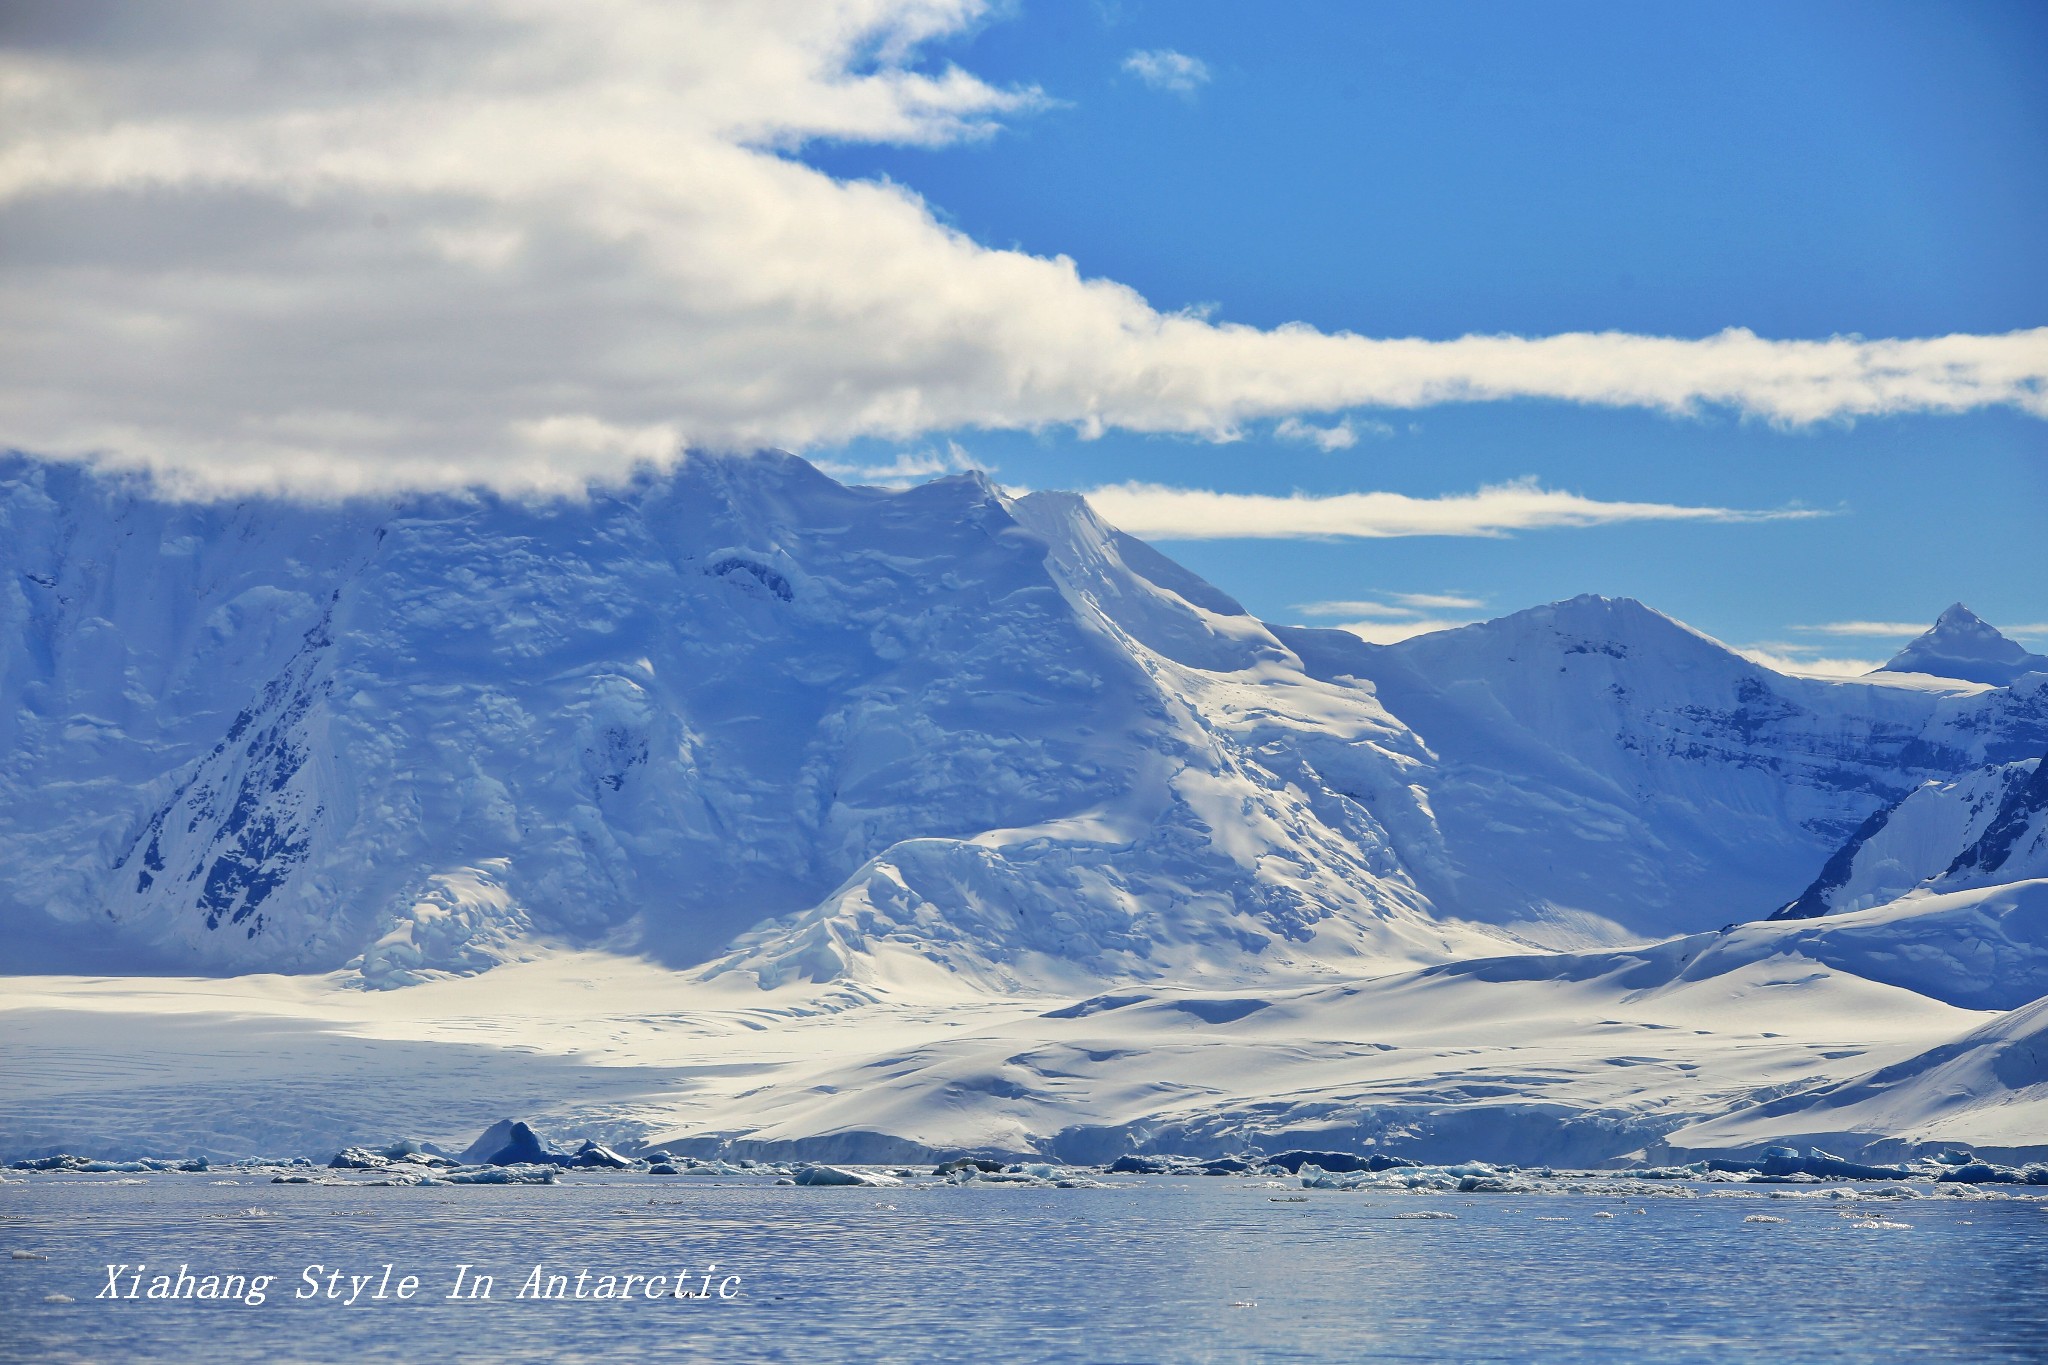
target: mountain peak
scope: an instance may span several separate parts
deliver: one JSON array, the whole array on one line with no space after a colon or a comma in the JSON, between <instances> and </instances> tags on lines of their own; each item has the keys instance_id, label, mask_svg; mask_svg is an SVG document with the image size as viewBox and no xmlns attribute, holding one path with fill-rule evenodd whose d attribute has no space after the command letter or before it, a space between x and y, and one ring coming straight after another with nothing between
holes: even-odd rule
<instances>
[{"instance_id":1,"label":"mountain peak","mask_svg":"<svg viewBox=\"0 0 2048 1365\"><path fill-rule=\"evenodd\" d=\"M1690 649L1704 646L1720 654L1730 654L1725 645L1634 598L1604 596L1590 593L1521 610L1486 622L1420 636L1387 647L1410 658L1437 657L1455 651L1486 647L1479 642L1512 639L1559 642L1567 649L1597 641L1602 647L1596 652L1622 658L1630 648Z\"/></svg>"},{"instance_id":2,"label":"mountain peak","mask_svg":"<svg viewBox=\"0 0 2048 1365\"><path fill-rule=\"evenodd\" d=\"M1993 628L1961 602L1955 602L1938 615L1933 631L1952 630L1982 630L1997 634Z\"/></svg>"},{"instance_id":3,"label":"mountain peak","mask_svg":"<svg viewBox=\"0 0 2048 1365\"><path fill-rule=\"evenodd\" d=\"M1957 601L1942 612L1931 629L1915 639L1877 671L1919 673L2003 686L2030 672L2048 672L2048 657L2031 653L1979 617L1965 605Z\"/></svg>"}]
</instances>

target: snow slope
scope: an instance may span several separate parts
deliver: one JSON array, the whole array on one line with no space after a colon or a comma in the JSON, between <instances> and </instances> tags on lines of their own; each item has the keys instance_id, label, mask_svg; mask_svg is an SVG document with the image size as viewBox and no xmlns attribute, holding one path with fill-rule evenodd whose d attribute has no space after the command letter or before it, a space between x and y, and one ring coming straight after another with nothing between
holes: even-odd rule
<instances>
[{"instance_id":1,"label":"snow slope","mask_svg":"<svg viewBox=\"0 0 2048 1365\"><path fill-rule=\"evenodd\" d=\"M977 994L942 1001L847 983L792 983L767 991L733 977L697 982L632 957L552 952L484 974L371 993L335 977L0 978L0 1153L93 1152L327 1154L349 1144L416 1136L459 1150L500 1117L524 1117L546 1134L734 1153L887 1161L959 1146L1102 1160L1124 1151L1375 1144L1418 1155L1593 1163L1653 1145L1669 1131L1740 1105L1902 1061L1980 1024L1987 1016L1795 958L1758 959L1698 981L1680 970L1693 947L1586 956L1553 977L1504 958L1339 984L1222 991L1134 983L1093 997Z\"/></svg>"},{"instance_id":2,"label":"snow slope","mask_svg":"<svg viewBox=\"0 0 2048 1365\"><path fill-rule=\"evenodd\" d=\"M2010 684L2030 673L2048 673L2048 657L2031 653L1980 618L1959 602L1946 609L1929 630L1911 642L1887 663L1878 672L1911 673L1979 682L2001 686Z\"/></svg>"},{"instance_id":3,"label":"snow slope","mask_svg":"<svg viewBox=\"0 0 2048 1365\"><path fill-rule=\"evenodd\" d=\"M1089 996L895 990L845 980L761 988L733 973L703 981L615 955L559 954L397 993L350 990L341 976L0 981L0 1075L15 1102L0 1118L0 1149L311 1152L410 1135L459 1147L508 1112L554 1132L731 1154L886 1160L963 1147L1101 1161L1128 1150L1222 1152L1248 1146L1381 1147L1423 1157L1595 1163L1643 1151L1750 1147L1790 1136L1860 1132L1845 1154L1940 1123L1941 1141L2045 1149L2002 1105L2038 1100L2012 1062L1985 1062L1961 1106L1952 1086L1899 1093L1876 1128L1803 1112L1866 1076L1932 1072L1974 1038L2006 1039L1997 1011L2048 993L2048 882L2026 882L1806 921L1760 923L1641 948L1490 957L1332 984L1220 989L1137 982Z\"/></svg>"},{"instance_id":4,"label":"snow slope","mask_svg":"<svg viewBox=\"0 0 2048 1365\"><path fill-rule=\"evenodd\" d=\"M1938 894L1811 920L1761 922L1638 948L1488 957L1330 984L1211 987L1136 981L1091 995L1033 993L791 980L764 991L742 973L674 973L635 957L547 952L489 973L389 993L352 990L349 977L0 979L0 1152L309 1153L412 1136L459 1147L506 1113L530 1119L546 1132L736 1155L892 1160L963 1147L1101 1161L1130 1149L1218 1153L1248 1146L1384 1147L1414 1156L1591 1164L1643 1152L1743 1149L1803 1137L1848 1154L1891 1151L1906 1138L2044 1153L2048 1138L2027 1127L2041 1094L2021 1071L2048 980L2048 880ZM1808 1105L1864 1103L1858 1078L1933 1075L1850 1117L1808 1114Z\"/></svg>"},{"instance_id":5,"label":"snow slope","mask_svg":"<svg viewBox=\"0 0 2048 1365\"><path fill-rule=\"evenodd\" d=\"M1694 1149L1722 1149L1786 1143L1856 1151L1876 1156L1927 1148L1960 1147L1994 1158L2033 1159L2048 1146L2048 1004L2045 998L1991 1019L1957 1038L1860 1075L1695 1124L1670 1135L1673 1146Z\"/></svg>"}]
</instances>

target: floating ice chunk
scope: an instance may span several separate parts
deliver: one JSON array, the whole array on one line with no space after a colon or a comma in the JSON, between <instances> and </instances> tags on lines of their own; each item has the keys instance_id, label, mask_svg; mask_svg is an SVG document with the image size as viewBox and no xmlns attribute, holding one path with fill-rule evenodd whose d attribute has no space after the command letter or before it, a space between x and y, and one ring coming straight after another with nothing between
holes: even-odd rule
<instances>
[{"instance_id":1,"label":"floating ice chunk","mask_svg":"<svg viewBox=\"0 0 2048 1365\"><path fill-rule=\"evenodd\" d=\"M451 1184L553 1184L559 1181L559 1169L553 1164L522 1164L497 1165L454 1171L440 1178Z\"/></svg>"},{"instance_id":2,"label":"floating ice chunk","mask_svg":"<svg viewBox=\"0 0 2048 1365\"><path fill-rule=\"evenodd\" d=\"M1296 1173L1305 1165L1312 1164L1325 1171L1344 1173L1363 1170L1376 1172L1401 1167L1418 1167L1421 1162L1380 1152L1361 1157L1352 1153L1291 1150L1266 1158L1266 1165Z\"/></svg>"},{"instance_id":3,"label":"floating ice chunk","mask_svg":"<svg viewBox=\"0 0 2048 1365\"><path fill-rule=\"evenodd\" d=\"M1183 1177L1207 1174L1204 1161L1179 1154L1136 1158L1124 1157L1106 1169L1106 1173L1162 1174Z\"/></svg>"},{"instance_id":4,"label":"floating ice chunk","mask_svg":"<svg viewBox=\"0 0 2048 1365\"><path fill-rule=\"evenodd\" d=\"M1784 1224L1787 1220L1778 1216L1759 1213L1753 1213L1744 1217L1743 1222L1747 1224Z\"/></svg>"},{"instance_id":5,"label":"floating ice chunk","mask_svg":"<svg viewBox=\"0 0 2048 1365\"><path fill-rule=\"evenodd\" d=\"M328 1166L332 1169L380 1170L390 1165L390 1159L383 1155L360 1147L351 1147L338 1152L330 1159Z\"/></svg>"},{"instance_id":6,"label":"floating ice chunk","mask_svg":"<svg viewBox=\"0 0 2048 1365\"><path fill-rule=\"evenodd\" d=\"M592 1167L610 1169L630 1169L634 1163L595 1141L587 1140L571 1158L570 1164L580 1167Z\"/></svg>"},{"instance_id":7,"label":"floating ice chunk","mask_svg":"<svg viewBox=\"0 0 2048 1365\"><path fill-rule=\"evenodd\" d=\"M895 1186L902 1183L894 1177L877 1172L864 1172L842 1167L823 1165L800 1165L794 1170L793 1184L809 1186L859 1186L882 1187Z\"/></svg>"},{"instance_id":8,"label":"floating ice chunk","mask_svg":"<svg viewBox=\"0 0 2048 1365\"><path fill-rule=\"evenodd\" d=\"M515 1165L566 1162L570 1159L550 1151L530 1126L522 1121L502 1119L492 1125L456 1159L463 1166L492 1165Z\"/></svg>"},{"instance_id":9,"label":"floating ice chunk","mask_svg":"<svg viewBox=\"0 0 2048 1365\"><path fill-rule=\"evenodd\" d=\"M525 1122L514 1122L509 1128L504 1145L483 1159L481 1163L496 1166L518 1166L538 1164L561 1164L568 1160L548 1150L534 1131ZM469 1159L465 1152L465 1162Z\"/></svg>"},{"instance_id":10,"label":"floating ice chunk","mask_svg":"<svg viewBox=\"0 0 2048 1365\"><path fill-rule=\"evenodd\" d=\"M1534 1187L1514 1175L1513 1168L1501 1168L1477 1161L1443 1166L1428 1166L1409 1163L1379 1167L1332 1173L1310 1162L1299 1167L1298 1179L1304 1188L1355 1190L1405 1189L1474 1192L1526 1192Z\"/></svg>"},{"instance_id":11,"label":"floating ice chunk","mask_svg":"<svg viewBox=\"0 0 2048 1365\"><path fill-rule=\"evenodd\" d=\"M1949 1184L2032 1183L2031 1178L2021 1171L1981 1161L1971 1161L1944 1171L1939 1177L1940 1183Z\"/></svg>"}]
</instances>

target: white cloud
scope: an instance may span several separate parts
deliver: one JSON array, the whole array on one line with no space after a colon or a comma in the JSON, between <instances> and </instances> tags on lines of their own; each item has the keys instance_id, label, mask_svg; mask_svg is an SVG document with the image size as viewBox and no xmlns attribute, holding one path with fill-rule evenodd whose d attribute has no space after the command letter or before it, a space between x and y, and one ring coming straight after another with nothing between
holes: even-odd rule
<instances>
[{"instance_id":1,"label":"white cloud","mask_svg":"<svg viewBox=\"0 0 2048 1365\"><path fill-rule=\"evenodd\" d=\"M1393 600L1411 608L1426 609L1476 610L1486 606L1486 600L1465 594L1441 593L1393 593L1389 595Z\"/></svg>"},{"instance_id":2,"label":"white cloud","mask_svg":"<svg viewBox=\"0 0 2048 1365\"><path fill-rule=\"evenodd\" d=\"M1478 610L1486 605L1484 600L1461 594L1407 593L1388 592L1379 595L1380 600L1331 600L1296 604L1290 609L1308 616L1340 616L1397 620L1417 618L1432 610Z\"/></svg>"},{"instance_id":3,"label":"white cloud","mask_svg":"<svg viewBox=\"0 0 2048 1365\"><path fill-rule=\"evenodd\" d=\"M1372 600L1333 600L1296 604L1291 609L1309 616L1342 616L1393 619L1411 619L1421 614L1417 611L1407 607Z\"/></svg>"},{"instance_id":4,"label":"white cloud","mask_svg":"<svg viewBox=\"0 0 2048 1365\"><path fill-rule=\"evenodd\" d=\"M1266 330L1156 309L1121 283L1083 278L1072 261L987 248L950 229L901 186L836 180L781 153L816 138L936 145L979 136L1043 100L925 59L928 42L988 18L991 0L598 0L558 7L513 0L423 0L402 8L343 0L203 0L27 6L10 13L0 84L0 446L155 469L174 485L328 491L488 482L507 489L571 487L692 446L818 448L870 437L907 442L968 429L1121 429L1231 438L1247 424L1348 410L1533 397L1686 413L1710 404L1784 423L2006 404L2048 417L2048 330L1912 340L1767 340L1738 329L1698 340L1614 334L1377 339L1292 325ZM1348 526L1366 514L1332 503L1317 514Z\"/></svg>"},{"instance_id":5,"label":"white cloud","mask_svg":"<svg viewBox=\"0 0 2048 1365\"><path fill-rule=\"evenodd\" d=\"M1434 611L1477 611L1485 606L1484 600L1458 593L1381 593L1382 600L1337 600L1296 604L1292 609L1309 617L1350 617L1334 626L1375 644L1393 644L1423 634L1475 624L1474 616L1444 617L1429 614Z\"/></svg>"},{"instance_id":6,"label":"white cloud","mask_svg":"<svg viewBox=\"0 0 2048 1365\"><path fill-rule=\"evenodd\" d=\"M1143 538L1182 539L1466 536L1499 537L1520 530L1583 527L1629 521L1748 522L1807 518L1825 514L1806 509L1747 510L1654 503L1606 502L1540 486L1531 478L1463 493L1421 498L1390 492L1278 496L1230 493L1138 483L1107 486L1088 491L1085 496L1106 521Z\"/></svg>"},{"instance_id":7,"label":"white cloud","mask_svg":"<svg viewBox=\"0 0 2048 1365\"><path fill-rule=\"evenodd\" d=\"M1467 618L1448 619L1419 618L1413 620L1397 622L1375 621L1360 621L1341 624L1337 627L1373 644L1395 644L1417 636L1474 624L1474 620Z\"/></svg>"},{"instance_id":8,"label":"white cloud","mask_svg":"<svg viewBox=\"0 0 2048 1365\"><path fill-rule=\"evenodd\" d=\"M1840 637L1911 640L1927 632L1933 625L1932 620L1923 623L1854 620L1803 625L1795 625L1787 628L1795 632ZM2048 634L2048 623L2028 623L2015 625L1996 625L1997 630L2008 637L2031 638Z\"/></svg>"},{"instance_id":9,"label":"white cloud","mask_svg":"<svg viewBox=\"0 0 2048 1365\"><path fill-rule=\"evenodd\" d=\"M1276 424L1273 434L1278 439L1311 443L1327 452L1351 448L1357 443L1361 432L1378 437L1391 436L1394 428L1383 422L1347 417L1330 426L1318 426L1290 416Z\"/></svg>"},{"instance_id":10,"label":"white cloud","mask_svg":"<svg viewBox=\"0 0 2048 1365\"><path fill-rule=\"evenodd\" d=\"M1135 75L1145 84L1154 89L1189 95L1212 78L1209 68L1202 60L1171 49L1135 50L1124 60L1123 69Z\"/></svg>"},{"instance_id":11,"label":"white cloud","mask_svg":"<svg viewBox=\"0 0 2048 1365\"><path fill-rule=\"evenodd\" d=\"M1829 656L1805 652L1800 646L1778 643L1737 649L1739 654L1773 670L1791 675L1825 678L1849 678L1860 677L1881 667L1885 660Z\"/></svg>"},{"instance_id":12,"label":"white cloud","mask_svg":"<svg viewBox=\"0 0 2048 1365\"><path fill-rule=\"evenodd\" d=\"M818 469L834 478L847 482L889 486L902 486L936 477L973 470L994 472L994 467L980 462L956 441L947 441L944 448L900 453L891 462L880 464L852 464L823 460L817 462Z\"/></svg>"},{"instance_id":13,"label":"white cloud","mask_svg":"<svg viewBox=\"0 0 2048 1365\"><path fill-rule=\"evenodd\" d=\"M1923 623L1871 621L1850 621L1790 626L1792 631L1842 637L1889 638L1911 639L1926 633L1932 626L1932 620Z\"/></svg>"},{"instance_id":14,"label":"white cloud","mask_svg":"<svg viewBox=\"0 0 2048 1365\"><path fill-rule=\"evenodd\" d=\"M1357 436L1347 421L1328 427L1319 427L1291 417L1276 424L1274 435L1283 440L1310 442L1326 452L1349 448L1356 444Z\"/></svg>"}]
</instances>

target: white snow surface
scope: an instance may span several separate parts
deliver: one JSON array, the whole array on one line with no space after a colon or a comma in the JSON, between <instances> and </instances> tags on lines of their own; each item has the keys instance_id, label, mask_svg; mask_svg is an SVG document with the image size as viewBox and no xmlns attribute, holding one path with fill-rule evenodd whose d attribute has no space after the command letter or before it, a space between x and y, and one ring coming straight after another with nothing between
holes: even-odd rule
<instances>
[{"instance_id":1,"label":"white snow surface","mask_svg":"<svg viewBox=\"0 0 2048 1365\"><path fill-rule=\"evenodd\" d=\"M315 1153L402 1134L460 1149L507 1113L529 1119L543 1134L822 1159L897 1159L887 1144L1055 1151L1072 1159L1111 1156L1148 1138L1193 1151L1263 1140L1307 1146L1365 1136L1394 1147L1513 1159L1595 1159L1646 1146L1663 1129L1713 1114L1763 1088L1798 1086L1906 1058L1977 1025L1986 1016L1805 962L1750 962L1703 983L1680 978L1670 956L1589 963L1562 980L1500 969L1502 960L1354 983L1251 992L1134 987L1087 999L989 995L938 1001L841 985L693 982L639 959L570 952L388 993L351 989L342 977L19 978L0 981L0 1062L11 1103L0 1117L0 1151Z\"/></svg>"},{"instance_id":2,"label":"white snow surface","mask_svg":"<svg viewBox=\"0 0 2048 1365\"><path fill-rule=\"evenodd\" d=\"M1688 1126L1672 1135L1673 1144L1706 1149L1776 1143L1855 1147L1877 1152L1957 1146L2038 1159L2048 1140L2048 998L1992 1018L1961 1036L1915 1055L1835 1083Z\"/></svg>"},{"instance_id":3,"label":"white snow surface","mask_svg":"<svg viewBox=\"0 0 2048 1365\"><path fill-rule=\"evenodd\" d=\"M0 1151L88 1150L99 1155L313 1153L410 1136L461 1149L495 1119L516 1113L547 1135L735 1155L890 1161L962 1147L1100 1161L1139 1146L1187 1151L1376 1146L1414 1156L1588 1164L1664 1149L1747 1148L1818 1133L1845 1155L1911 1138L2039 1150L2040 1081L2022 1076L2032 1033L1995 1055L1978 1046L2005 1019L2033 1019L2048 988L2048 882L2033 880L1812 920L1764 922L1639 948L1571 954L1510 954L1321 985L1222 989L1135 983L1096 995L1029 994L793 981L765 991L741 974L678 973L634 956L547 950L489 973L367 993L347 974L213 978L26 977L0 980ZM1933 1074L1941 1078L1850 1112L1859 1077ZM1948 1066L1960 1046L1983 1065ZM1842 1110L1815 1120L1807 1101Z\"/></svg>"}]
</instances>

